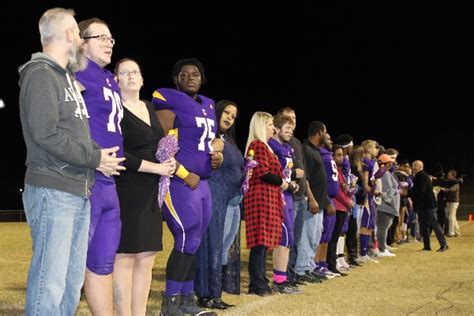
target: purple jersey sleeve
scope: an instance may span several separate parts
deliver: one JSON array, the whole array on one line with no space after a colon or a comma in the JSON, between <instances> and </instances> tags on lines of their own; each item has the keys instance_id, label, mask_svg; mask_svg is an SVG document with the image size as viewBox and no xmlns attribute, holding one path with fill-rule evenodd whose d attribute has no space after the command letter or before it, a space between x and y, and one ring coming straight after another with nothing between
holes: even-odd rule
<instances>
[{"instance_id":1,"label":"purple jersey sleeve","mask_svg":"<svg viewBox=\"0 0 474 316\"><path fill-rule=\"evenodd\" d=\"M343 175L346 177L344 178L348 178L351 172L351 170L349 158L346 154L343 159L342 165Z\"/></svg>"},{"instance_id":2,"label":"purple jersey sleeve","mask_svg":"<svg viewBox=\"0 0 474 316\"><path fill-rule=\"evenodd\" d=\"M285 178L283 180L287 182L291 182L291 170L293 167L294 151L292 147L287 143L281 144L275 139L271 138L268 143L269 145L277 156L281 165Z\"/></svg>"},{"instance_id":3,"label":"purple jersey sleeve","mask_svg":"<svg viewBox=\"0 0 474 316\"><path fill-rule=\"evenodd\" d=\"M211 174L212 170L210 162L210 153L212 150L212 141L215 137L217 130L214 101L204 96L198 95L196 100L184 93L174 89L168 89L165 88L154 91L152 100L155 110L171 110L175 115L175 119L174 126L177 130L179 150L175 158L180 163L189 171L197 174L202 178L208 178Z\"/></svg>"},{"instance_id":4,"label":"purple jersey sleeve","mask_svg":"<svg viewBox=\"0 0 474 316\"><path fill-rule=\"evenodd\" d=\"M319 148L321 155L325 167L327 178L327 187L328 195L331 199L335 197L339 192L340 188L339 189L338 175L337 166L332 156L332 153L326 149L322 147Z\"/></svg>"},{"instance_id":5,"label":"purple jersey sleeve","mask_svg":"<svg viewBox=\"0 0 474 316\"><path fill-rule=\"evenodd\" d=\"M123 115L123 110L119 88L118 87L111 72L101 67L90 59L86 68L82 71L76 73L77 80L86 88L83 93L83 97L90 117L89 122L92 139L103 148L108 148L116 146L120 148L117 153L117 157L123 157L123 140L120 125ZM101 173L97 172L95 177L107 181L113 181L113 177L106 177Z\"/></svg>"},{"instance_id":6,"label":"purple jersey sleeve","mask_svg":"<svg viewBox=\"0 0 474 316\"><path fill-rule=\"evenodd\" d=\"M363 171L368 171L369 175L368 179L370 180L373 177L374 165L375 162L373 160L366 158L364 158L363 161Z\"/></svg>"}]
</instances>

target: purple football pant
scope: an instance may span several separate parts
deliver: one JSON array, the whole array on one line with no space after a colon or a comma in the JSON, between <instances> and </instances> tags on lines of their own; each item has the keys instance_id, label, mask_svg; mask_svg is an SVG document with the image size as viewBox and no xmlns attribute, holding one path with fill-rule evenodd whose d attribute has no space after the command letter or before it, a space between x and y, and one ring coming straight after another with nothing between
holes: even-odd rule
<instances>
[{"instance_id":1,"label":"purple football pant","mask_svg":"<svg viewBox=\"0 0 474 316\"><path fill-rule=\"evenodd\" d=\"M208 184L206 180L200 180L198 187L194 190L184 184L182 180L175 177L170 180L170 192L166 195L163 207L163 212L164 218L174 238L174 248L178 251L185 254L192 255L196 253L199 247L202 238L210 222L212 210L212 202L211 195Z\"/></svg>"},{"instance_id":2,"label":"purple football pant","mask_svg":"<svg viewBox=\"0 0 474 316\"><path fill-rule=\"evenodd\" d=\"M291 195L284 194L284 198L285 204L283 211L282 235L280 245L285 247L290 248L294 245L294 232L293 234L294 226L294 220L295 214L294 216L293 200Z\"/></svg>"},{"instance_id":3,"label":"purple football pant","mask_svg":"<svg viewBox=\"0 0 474 316\"><path fill-rule=\"evenodd\" d=\"M323 232L321 238L320 243L328 243L331 239L334 228L336 221L336 215L328 215L328 213L326 209L324 209L323 218Z\"/></svg>"},{"instance_id":4,"label":"purple football pant","mask_svg":"<svg viewBox=\"0 0 474 316\"><path fill-rule=\"evenodd\" d=\"M369 229L374 229L375 227L375 205L371 196L369 196L369 206L365 205L364 206L362 210L361 227Z\"/></svg>"},{"instance_id":5,"label":"purple football pant","mask_svg":"<svg viewBox=\"0 0 474 316\"><path fill-rule=\"evenodd\" d=\"M119 245L121 233L121 227L120 210L118 196L116 190L115 183L97 180L93 187L90 199L91 205L91 214L89 234L89 242L87 258L87 268L94 273L100 275L107 275L112 273L114 265L116 253Z\"/></svg>"}]
</instances>

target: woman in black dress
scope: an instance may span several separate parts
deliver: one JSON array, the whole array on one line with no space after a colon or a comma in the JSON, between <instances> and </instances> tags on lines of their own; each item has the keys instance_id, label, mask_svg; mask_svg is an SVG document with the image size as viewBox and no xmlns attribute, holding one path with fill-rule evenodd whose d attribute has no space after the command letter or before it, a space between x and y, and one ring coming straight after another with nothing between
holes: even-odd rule
<instances>
[{"instance_id":1,"label":"woman in black dress","mask_svg":"<svg viewBox=\"0 0 474 316\"><path fill-rule=\"evenodd\" d=\"M114 300L119 315L145 315L147 302L152 278L152 270L156 252L162 250L162 213L158 206L157 199L158 184L160 175L171 176L175 169L175 160L171 159L159 164L155 156L159 140L163 137L163 130L155 115L153 107L150 102L139 100L140 89L143 85L143 79L138 63L131 59L123 59L116 63L115 74L121 92L124 115L120 125L124 141L125 165L127 169L116 180L117 190L120 203L122 227L120 243L115 262L113 279L114 285Z\"/></svg>"}]
</instances>

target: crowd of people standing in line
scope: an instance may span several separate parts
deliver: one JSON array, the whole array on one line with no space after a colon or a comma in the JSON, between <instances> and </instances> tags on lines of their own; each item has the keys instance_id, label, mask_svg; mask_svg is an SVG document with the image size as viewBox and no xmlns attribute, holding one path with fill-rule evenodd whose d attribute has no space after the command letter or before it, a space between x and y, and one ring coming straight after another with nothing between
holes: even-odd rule
<instances>
[{"instance_id":1,"label":"crowd of people standing in line","mask_svg":"<svg viewBox=\"0 0 474 316\"><path fill-rule=\"evenodd\" d=\"M25 313L29 315L55 314L70 315L75 313L83 284L88 305L93 315L113 315L114 307L119 315L145 315L156 253L162 250L163 218L175 240L166 267L166 283L161 309L162 315L215 315L214 309L226 309L234 306L222 301L222 292L240 294L240 226L242 205L245 221L246 247L250 249L248 293L264 296L274 293L295 294L302 292L299 286L346 275L348 270L366 262L377 262L379 257L393 257L394 244L408 241L408 227L412 236L417 237L416 222L423 240L425 252L431 250L430 235L434 229L442 253L449 249L445 236L461 236L455 213L459 205L460 182L455 170L449 170L446 177L435 178L425 173L422 160L396 162L398 151L392 148L385 150L373 140L366 140L356 147L350 134L340 135L333 141L324 123L315 120L308 125L307 138L302 144L294 135L297 120L294 108L284 107L275 115L257 110L252 117L244 156L237 145L235 126L240 107L234 102L225 100L217 102L198 93L206 80L204 66L195 58L177 60L172 71L173 88L158 88L150 101L139 98L144 79L138 61L128 58L118 60L113 73L104 68L110 64L115 41L106 22L96 17L77 23L71 9L54 8L45 12L38 23L43 50L20 68L20 115L27 151L24 204L33 243L33 254L29 271ZM157 145L166 135L176 138L179 149L174 157L161 161L156 156ZM157 199L160 179L169 176L169 190L160 209ZM268 284L266 263L269 250L273 255L273 283ZM248 174L243 171L249 158L258 163ZM437 205L444 216L440 227L436 217ZM432 184L439 189L437 204ZM243 190L242 183L248 179L248 190Z\"/></svg>"}]
</instances>

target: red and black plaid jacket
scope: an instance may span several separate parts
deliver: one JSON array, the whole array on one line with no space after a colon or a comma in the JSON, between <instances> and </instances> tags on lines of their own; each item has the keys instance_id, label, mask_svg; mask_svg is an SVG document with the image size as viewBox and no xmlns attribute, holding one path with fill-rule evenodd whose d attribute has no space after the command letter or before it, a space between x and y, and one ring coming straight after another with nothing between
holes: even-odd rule
<instances>
[{"instance_id":1,"label":"red and black plaid jacket","mask_svg":"<svg viewBox=\"0 0 474 316\"><path fill-rule=\"evenodd\" d=\"M283 177L281 166L278 159L274 153L272 153L266 144L258 140L254 140L250 145L248 150L254 150L254 158L259 164L253 170L252 176L249 182L249 188L244 197L244 211L246 223L246 240L247 248L251 248L258 245L263 245L271 249L279 245L282 236L283 204L281 190L280 186L267 183L262 181L260 177L265 174L270 173Z\"/></svg>"}]
</instances>

